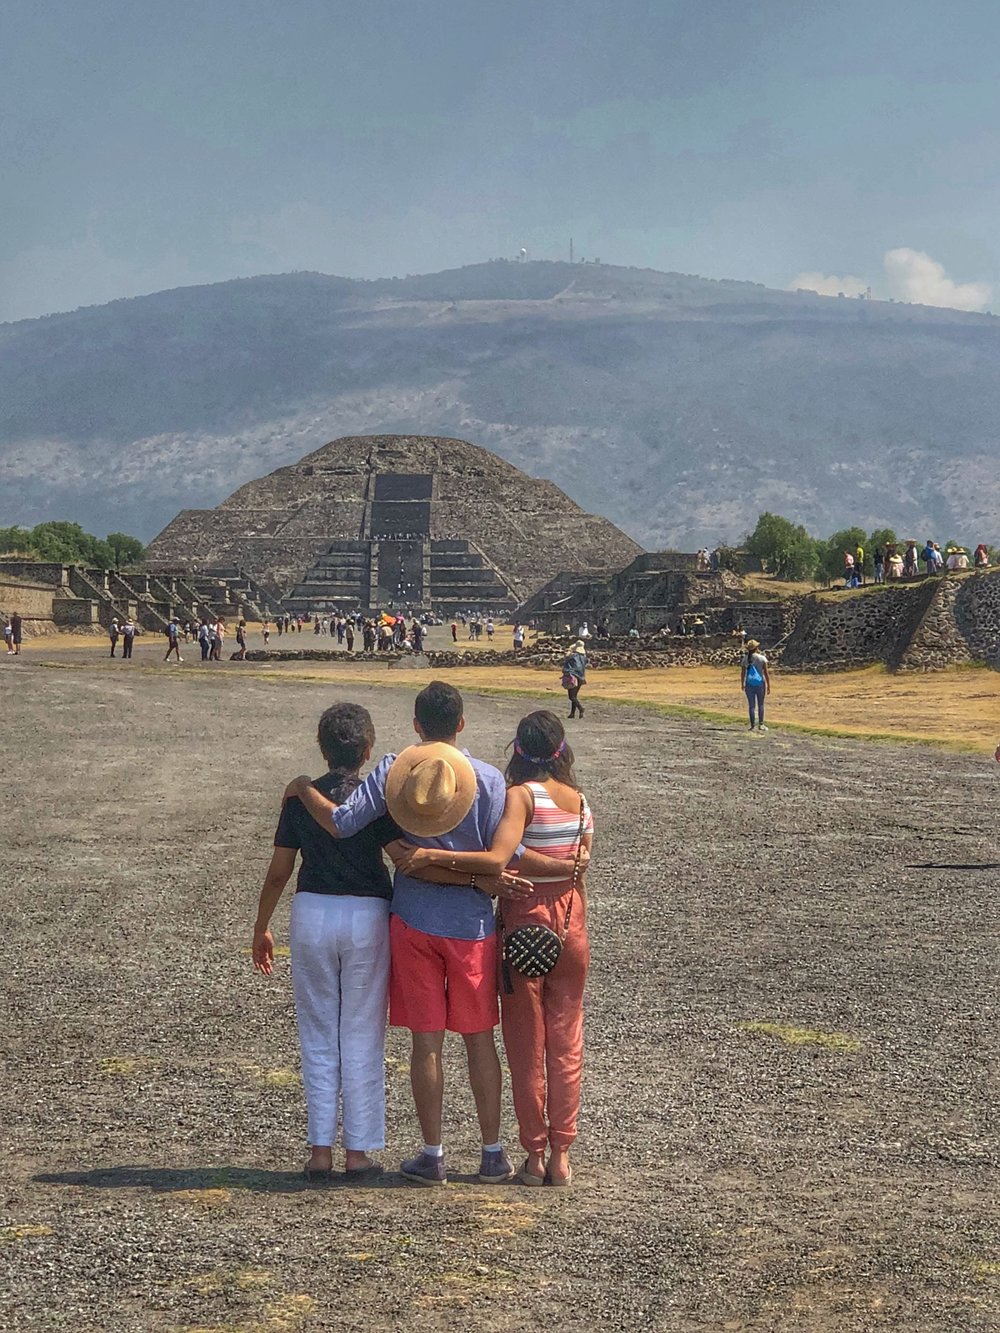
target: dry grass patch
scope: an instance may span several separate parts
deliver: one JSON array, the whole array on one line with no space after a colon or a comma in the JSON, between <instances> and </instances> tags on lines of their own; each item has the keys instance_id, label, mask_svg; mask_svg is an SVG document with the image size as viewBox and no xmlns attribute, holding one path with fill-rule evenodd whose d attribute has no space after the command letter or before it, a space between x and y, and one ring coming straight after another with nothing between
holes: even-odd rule
<instances>
[{"instance_id":1,"label":"dry grass patch","mask_svg":"<svg viewBox=\"0 0 1000 1333\"><path fill-rule=\"evenodd\" d=\"M752 1021L739 1024L740 1029L752 1034L770 1037L790 1046L814 1046L829 1050L847 1053L857 1052L861 1046L860 1040L844 1033L822 1031L771 1022L762 1022Z\"/></svg>"},{"instance_id":2,"label":"dry grass patch","mask_svg":"<svg viewBox=\"0 0 1000 1333\"><path fill-rule=\"evenodd\" d=\"M169 1199L194 1206L205 1211L212 1211L226 1207L231 1202L233 1193L229 1188L216 1187L203 1189L190 1189L166 1193L160 1196Z\"/></svg>"},{"instance_id":3,"label":"dry grass patch","mask_svg":"<svg viewBox=\"0 0 1000 1333\"><path fill-rule=\"evenodd\" d=\"M125 1078L136 1077L144 1073L150 1072L158 1067L159 1061L146 1057L108 1057L99 1061L98 1068L100 1073L106 1077L120 1077Z\"/></svg>"},{"instance_id":4,"label":"dry grass patch","mask_svg":"<svg viewBox=\"0 0 1000 1333\"><path fill-rule=\"evenodd\" d=\"M482 1201L476 1205L476 1219L483 1224L481 1234L485 1236L495 1236L509 1239L537 1228L538 1220L538 1207L521 1199L496 1198Z\"/></svg>"},{"instance_id":5,"label":"dry grass patch","mask_svg":"<svg viewBox=\"0 0 1000 1333\"><path fill-rule=\"evenodd\" d=\"M240 1071L262 1087L274 1089L282 1089L300 1086L301 1078L297 1071L287 1068L281 1068L269 1069L252 1062L240 1062L237 1067Z\"/></svg>"},{"instance_id":6,"label":"dry grass patch","mask_svg":"<svg viewBox=\"0 0 1000 1333\"><path fill-rule=\"evenodd\" d=\"M45 1238L53 1235L53 1228L47 1224L13 1224L0 1229L0 1243L15 1243L30 1239Z\"/></svg>"},{"instance_id":7,"label":"dry grass patch","mask_svg":"<svg viewBox=\"0 0 1000 1333\"><path fill-rule=\"evenodd\" d=\"M295 1333L304 1326L317 1307L317 1302L308 1294L288 1294L269 1304L265 1312L265 1318L261 1327L269 1333Z\"/></svg>"}]
</instances>

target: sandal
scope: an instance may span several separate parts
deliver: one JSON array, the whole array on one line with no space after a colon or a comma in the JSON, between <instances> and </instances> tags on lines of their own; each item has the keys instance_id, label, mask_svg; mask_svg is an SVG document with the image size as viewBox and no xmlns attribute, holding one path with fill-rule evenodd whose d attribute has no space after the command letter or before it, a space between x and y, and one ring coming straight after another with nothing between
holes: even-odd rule
<instances>
[{"instance_id":1,"label":"sandal","mask_svg":"<svg viewBox=\"0 0 1000 1333\"><path fill-rule=\"evenodd\" d=\"M528 1159L525 1160L524 1164L516 1177L517 1182L527 1186L536 1187L542 1187L546 1182L545 1176L538 1176L527 1171Z\"/></svg>"},{"instance_id":2,"label":"sandal","mask_svg":"<svg viewBox=\"0 0 1000 1333\"><path fill-rule=\"evenodd\" d=\"M565 1177L557 1178L553 1177L548 1170L544 1180L545 1184L553 1187L560 1188L570 1187L572 1183L572 1170L571 1168Z\"/></svg>"}]
</instances>

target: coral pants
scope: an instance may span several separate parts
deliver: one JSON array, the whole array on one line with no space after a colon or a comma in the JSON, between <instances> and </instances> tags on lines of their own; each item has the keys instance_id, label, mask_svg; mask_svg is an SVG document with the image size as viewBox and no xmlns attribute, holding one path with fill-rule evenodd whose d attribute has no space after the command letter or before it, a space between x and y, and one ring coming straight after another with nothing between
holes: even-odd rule
<instances>
[{"instance_id":1,"label":"coral pants","mask_svg":"<svg viewBox=\"0 0 1000 1333\"><path fill-rule=\"evenodd\" d=\"M501 984L501 1023L522 1147L529 1152L542 1152L547 1144L565 1149L576 1139L583 1059L583 997L589 958L585 898L577 890L568 935L556 966L543 978L528 979L512 970L513 994L506 994ZM537 898L529 903L505 902L502 910L507 934L523 924L544 924L561 934L570 890L556 897Z\"/></svg>"}]
</instances>

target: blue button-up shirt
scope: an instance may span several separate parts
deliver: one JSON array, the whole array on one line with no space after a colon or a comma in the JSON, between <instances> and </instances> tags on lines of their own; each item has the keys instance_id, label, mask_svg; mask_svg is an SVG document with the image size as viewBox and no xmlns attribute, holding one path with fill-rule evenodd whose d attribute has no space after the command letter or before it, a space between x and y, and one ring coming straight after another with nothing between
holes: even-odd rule
<instances>
[{"instance_id":1,"label":"blue button-up shirt","mask_svg":"<svg viewBox=\"0 0 1000 1333\"><path fill-rule=\"evenodd\" d=\"M391 910L408 925L427 934L454 939L477 940L489 937L495 928L492 899L480 890L465 886L436 884L413 878L395 871ZM490 848L504 810L506 795L505 781L499 770L474 758L463 749L475 772L478 788L471 808L455 830L435 838L422 838L406 834L406 839L416 845L459 851L482 851ZM333 821L341 837L350 837L386 812L385 781L395 755L386 755L344 803L333 811Z\"/></svg>"}]
</instances>

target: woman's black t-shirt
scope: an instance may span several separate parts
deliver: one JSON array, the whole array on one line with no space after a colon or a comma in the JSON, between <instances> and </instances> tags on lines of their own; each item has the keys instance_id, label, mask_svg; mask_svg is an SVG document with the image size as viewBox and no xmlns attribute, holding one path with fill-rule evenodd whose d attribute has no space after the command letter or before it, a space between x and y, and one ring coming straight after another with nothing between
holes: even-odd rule
<instances>
[{"instance_id":1,"label":"woman's black t-shirt","mask_svg":"<svg viewBox=\"0 0 1000 1333\"><path fill-rule=\"evenodd\" d=\"M382 858L382 849L387 843L404 836L389 816L385 814L350 838L338 838L327 832L314 820L297 797L284 803L274 839L274 846L300 850L301 858L297 881L297 891L334 895L344 895L390 899L392 894L391 878ZM343 790L344 774L327 773L312 784L327 797L336 788Z\"/></svg>"}]
</instances>

